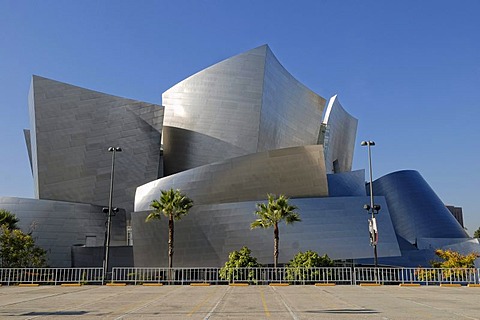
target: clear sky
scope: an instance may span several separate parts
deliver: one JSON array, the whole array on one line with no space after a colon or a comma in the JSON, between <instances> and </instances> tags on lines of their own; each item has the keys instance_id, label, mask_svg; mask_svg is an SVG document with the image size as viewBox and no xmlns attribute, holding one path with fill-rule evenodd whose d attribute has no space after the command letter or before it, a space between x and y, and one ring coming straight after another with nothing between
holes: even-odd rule
<instances>
[{"instance_id":1,"label":"clear sky","mask_svg":"<svg viewBox=\"0 0 480 320\"><path fill-rule=\"evenodd\" d=\"M344 108L359 119L354 169L368 168L367 151L359 145L361 140L374 140L377 144L372 150L374 179L396 170L417 169L445 203L463 207L466 226L470 234L480 226L480 141L480 0L449 1L431 0L374 1L368 0L264 1L260 0L150 1L119 0L113 1L50 1L0 0L0 196L33 197L33 183L22 130L29 127L28 94L32 74L115 95L160 104L162 92L190 75L224 59L266 43L289 72L308 87L326 99L337 93Z\"/></svg>"}]
</instances>

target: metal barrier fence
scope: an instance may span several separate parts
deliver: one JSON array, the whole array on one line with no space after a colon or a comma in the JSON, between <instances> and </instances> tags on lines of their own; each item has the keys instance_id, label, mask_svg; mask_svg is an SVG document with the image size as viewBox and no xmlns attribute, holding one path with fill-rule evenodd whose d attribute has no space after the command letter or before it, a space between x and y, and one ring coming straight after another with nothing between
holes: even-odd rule
<instances>
[{"instance_id":1,"label":"metal barrier fence","mask_svg":"<svg viewBox=\"0 0 480 320\"><path fill-rule=\"evenodd\" d=\"M244 283L262 285L273 283L285 283L301 285L324 283L351 285L357 285L363 283L375 283L389 285L411 283L424 285L453 284L480 284L480 269L468 268L409 268L337 267L315 268L232 268L228 269L216 268L146 268L114 267L108 282L133 284L154 283L185 285L195 283L225 284L236 283ZM0 284L7 285L12 285L24 283L57 285L64 283L93 284L104 284L103 268L0 268Z\"/></svg>"},{"instance_id":2,"label":"metal barrier fence","mask_svg":"<svg viewBox=\"0 0 480 320\"><path fill-rule=\"evenodd\" d=\"M0 268L0 283L2 284L9 285L22 283L43 284L50 284L55 285L63 283L95 284L102 283L103 275L103 268Z\"/></svg>"},{"instance_id":3,"label":"metal barrier fence","mask_svg":"<svg viewBox=\"0 0 480 320\"><path fill-rule=\"evenodd\" d=\"M352 272L350 267L312 268L232 268L223 270L219 268L119 268L112 268L112 282L118 282L135 284L144 283L186 284L197 283L210 283L214 284L241 283L258 284L281 283L303 284L324 283L353 284Z\"/></svg>"},{"instance_id":4,"label":"metal barrier fence","mask_svg":"<svg viewBox=\"0 0 480 320\"><path fill-rule=\"evenodd\" d=\"M136 267L122 268L114 267L112 270L112 282L118 282L134 284L151 283L174 284L181 284L179 285L194 283L213 283L218 284L226 281L221 280L219 277L219 272L220 268L211 268L209 267L201 268L140 268Z\"/></svg>"},{"instance_id":5,"label":"metal barrier fence","mask_svg":"<svg viewBox=\"0 0 480 320\"><path fill-rule=\"evenodd\" d=\"M470 268L392 268L383 268L354 268L355 285L364 282L370 282L382 284L395 284L416 283L426 285L451 284L479 284L480 273L480 269Z\"/></svg>"}]
</instances>

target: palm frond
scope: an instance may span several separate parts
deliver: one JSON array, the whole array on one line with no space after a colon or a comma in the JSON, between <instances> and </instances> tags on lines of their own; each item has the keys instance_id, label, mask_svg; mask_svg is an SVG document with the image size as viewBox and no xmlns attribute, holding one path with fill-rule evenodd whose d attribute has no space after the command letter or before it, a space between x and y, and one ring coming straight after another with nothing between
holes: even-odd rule
<instances>
[{"instance_id":1,"label":"palm frond","mask_svg":"<svg viewBox=\"0 0 480 320\"><path fill-rule=\"evenodd\" d=\"M193 205L193 200L192 200L180 192L180 190L176 190L172 189L166 190L162 190L160 197L161 198L152 200L150 207L154 210L147 216L146 220L147 222L156 219L161 219L162 215L168 218L168 217L172 216L176 220L180 220L184 215L188 214L188 212Z\"/></svg>"}]
</instances>

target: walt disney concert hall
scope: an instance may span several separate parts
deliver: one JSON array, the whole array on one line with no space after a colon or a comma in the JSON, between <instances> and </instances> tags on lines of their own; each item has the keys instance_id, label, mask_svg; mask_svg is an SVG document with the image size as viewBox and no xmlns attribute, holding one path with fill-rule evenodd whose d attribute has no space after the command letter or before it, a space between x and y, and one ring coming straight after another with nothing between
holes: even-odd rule
<instances>
[{"instance_id":1,"label":"walt disney concert hall","mask_svg":"<svg viewBox=\"0 0 480 320\"><path fill-rule=\"evenodd\" d=\"M174 265L178 267L217 267L224 264L230 252L247 245L261 264L272 264L273 230L249 230L257 203L265 201L267 193L285 194L298 209L302 221L288 226L280 225L280 263L286 263L299 251L313 250L337 260L346 260L369 265L374 261L368 227L368 215L363 207L370 202L369 186L365 181L365 170L351 171L358 120L347 112L336 95L327 100L304 86L283 67L266 44L215 64L178 83L163 93L161 105L125 99L36 76L32 80L29 102L31 127L24 132L33 176L36 200L0 196L0 207L16 214L23 230L34 224L33 234L39 245L48 250L49 265L59 267L102 265L106 215L101 211L109 202L112 154L106 150L111 146L123 148L115 157L113 205L121 209L112 219L111 258L113 266L167 266L168 219L146 223L151 201L159 198L162 189L179 189L195 202L191 212L175 225L175 248ZM373 182L374 200L382 209L376 216L379 233L378 248L379 265L427 266L438 248L450 248L462 252L480 251L479 239L472 239L418 172L407 170L388 174Z\"/></svg>"}]
</instances>

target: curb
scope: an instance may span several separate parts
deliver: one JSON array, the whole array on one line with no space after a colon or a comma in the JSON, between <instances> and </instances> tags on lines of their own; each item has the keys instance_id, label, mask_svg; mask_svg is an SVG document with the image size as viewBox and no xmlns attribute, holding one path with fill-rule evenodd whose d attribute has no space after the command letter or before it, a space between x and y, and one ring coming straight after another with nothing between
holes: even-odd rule
<instances>
[{"instance_id":1,"label":"curb","mask_svg":"<svg viewBox=\"0 0 480 320\"><path fill-rule=\"evenodd\" d=\"M40 284L28 283L21 283L17 285L20 287L38 287L39 285Z\"/></svg>"},{"instance_id":2,"label":"curb","mask_svg":"<svg viewBox=\"0 0 480 320\"><path fill-rule=\"evenodd\" d=\"M461 284L449 284L444 283L440 284L440 287L461 287Z\"/></svg>"}]
</instances>

